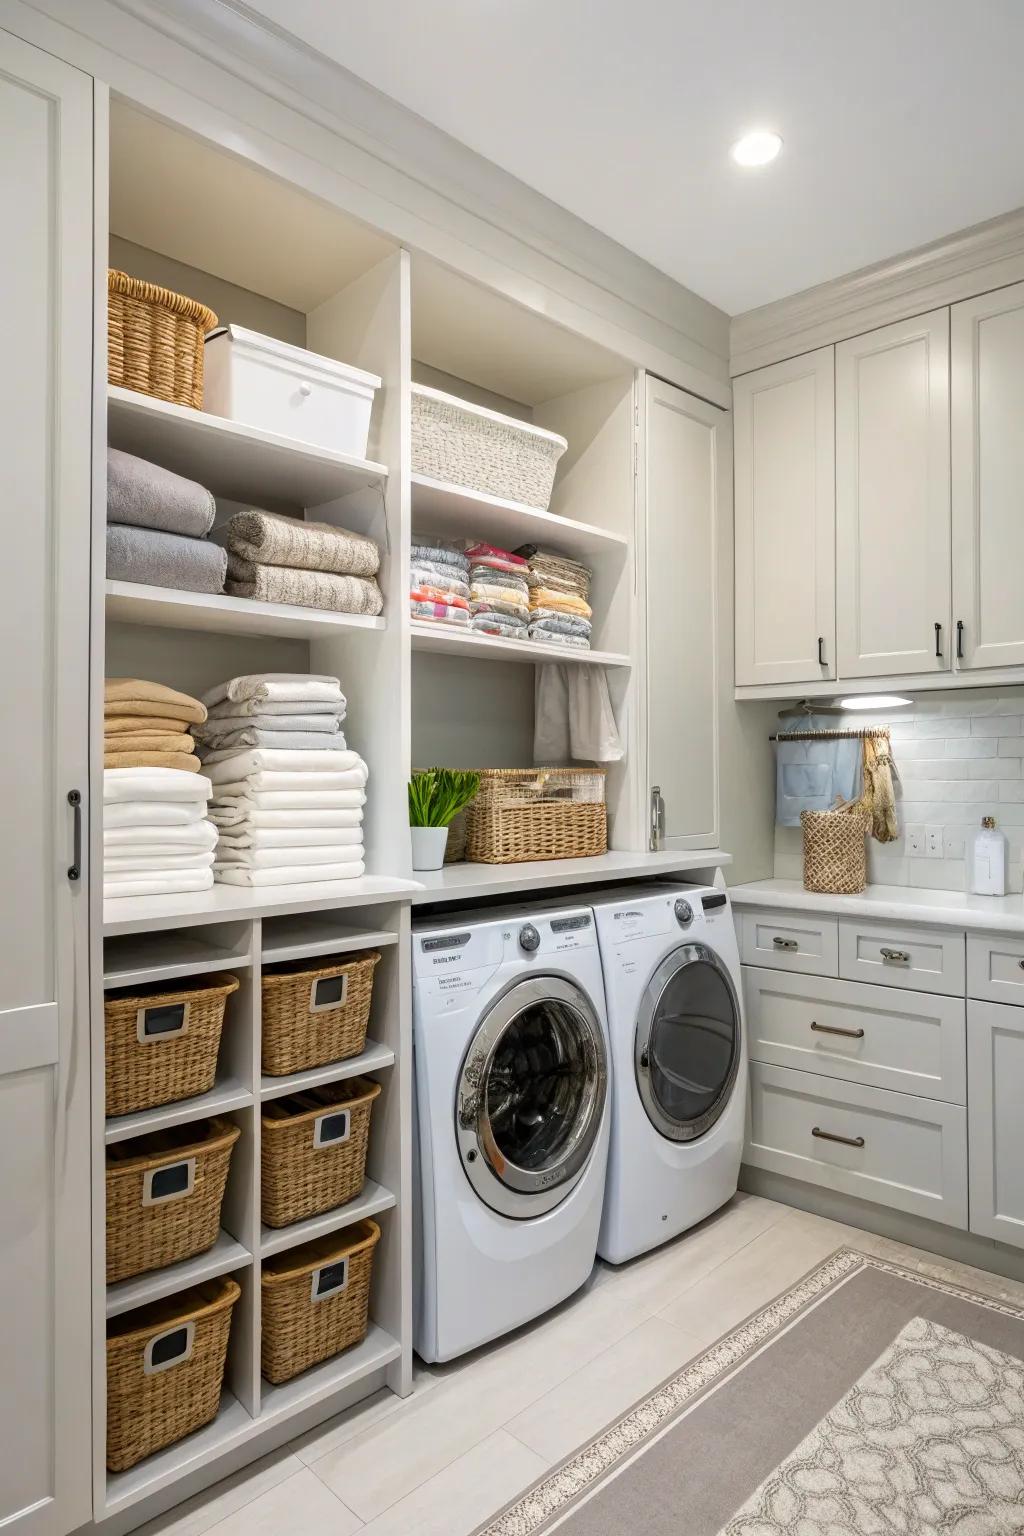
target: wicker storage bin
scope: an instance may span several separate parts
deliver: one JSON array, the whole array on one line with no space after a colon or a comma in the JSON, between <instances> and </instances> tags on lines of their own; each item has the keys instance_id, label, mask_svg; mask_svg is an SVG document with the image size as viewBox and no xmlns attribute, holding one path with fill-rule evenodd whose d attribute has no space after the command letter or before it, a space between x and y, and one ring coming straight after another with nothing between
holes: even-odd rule
<instances>
[{"instance_id":1,"label":"wicker storage bin","mask_svg":"<svg viewBox=\"0 0 1024 1536\"><path fill-rule=\"evenodd\" d=\"M262 1330L261 1366L264 1377L272 1383L282 1382L360 1342L367 1335L369 1292L375 1248L381 1234L378 1224L366 1219L339 1233L331 1234L266 1260L261 1268Z\"/></svg>"},{"instance_id":2,"label":"wicker storage bin","mask_svg":"<svg viewBox=\"0 0 1024 1536\"><path fill-rule=\"evenodd\" d=\"M161 1448L175 1442L213 1420L218 1412L233 1308L241 1293L236 1281L224 1276L112 1319L107 1326L107 1468L114 1473L124 1471Z\"/></svg>"},{"instance_id":3,"label":"wicker storage bin","mask_svg":"<svg viewBox=\"0 0 1024 1536\"><path fill-rule=\"evenodd\" d=\"M275 1229L354 1200L364 1186L372 1106L382 1086L360 1076L340 1083L325 1085L269 1102L263 1109L261 1155L262 1221Z\"/></svg>"},{"instance_id":4,"label":"wicker storage bin","mask_svg":"<svg viewBox=\"0 0 1024 1536\"><path fill-rule=\"evenodd\" d=\"M530 424L475 405L435 389L412 384L412 468L415 473L544 510L548 509L557 462L569 446L563 437Z\"/></svg>"},{"instance_id":5,"label":"wicker storage bin","mask_svg":"<svg viewBox=\"0 0 1024 1536\"><path fill-rule=\"evenodd\" d=\"M220 1214L233 1147L240 1134L239 1128L227 1119L217 1118L190 1125L170 1128L110 1146L107 1150L106 1179L107 1282L110 1283L162 1267L206 1251L216 1241L220 1228Z\"/></svg>"},{"instance_id":6,"label":"wicker storage bin","mask_svg":"<svg viewBox=\"0 0 1024 1536\"><path fill-rule=\"evenodd\" d=\"M803 838L803 885L807 891L831 894L856 894L862 892L867 884L866 839L871 823L871 815L859 809L840 809L829 811L803 811L800 818Z\"/></svg>"},{"instance_id":7,"label":"wicker storage bin","mask_svg":"<svg viewBox=\"0 0 1024 1536\"><path fill-rule=\"evenodd\" d=\"M217 325L217 316L200 302L113 269L108 271L108 382L181 405L201 409L203 404L204 334Z\"/></svg>"},{"instance_id":8,"label":"wicker storage bin","mask_svg":"<svg viewBox=\"0 0 1024 1536\"><path fill-rule=\"evenodd\" d=\"M607 851L607 817L604 799L604 769L536 769L532 770L482 770L480 791L467 810L467 856L468 861L501 864L537 860L597 856Z\"/></svg>"},{"instance_id":9,"label":"wicker storage bin","mask_svg":"<svg viewBox=\"0 0 1024 1536\"><path fill-rule=\"evenodd\" d=\"M276 1077L359 1055L364 1046L369 1017L374 971L381 958L378 952L363 951L313 967L304 961L291 962L262 972L262 1071Z\"/></svg>"},{"instance_id":10,"label":"wicker storage bin","mask_svg":"<svg viewBox=\"0 0 1024 1536\"><path fill-rule=\"evenodd\" d=\"M106 1116L120 1116L208 1092L214 1086L219 1046L227 997L240 986L236 976L222 974L167 990L164 985L107 992L104 1004L105 1036Z\"/></svg>"},{"instance_id":11,"label":"wicker storage bin","mask_svg":"<svg viewBox=\"0 0 1024 1536\"><path fill-rule=\"evenodd\" d=\"M455 816L448 828L448 836L443 863L447 864L464 861L466 857L468 832L467 813L465 809Z\"/></svg>"}]
</instances>

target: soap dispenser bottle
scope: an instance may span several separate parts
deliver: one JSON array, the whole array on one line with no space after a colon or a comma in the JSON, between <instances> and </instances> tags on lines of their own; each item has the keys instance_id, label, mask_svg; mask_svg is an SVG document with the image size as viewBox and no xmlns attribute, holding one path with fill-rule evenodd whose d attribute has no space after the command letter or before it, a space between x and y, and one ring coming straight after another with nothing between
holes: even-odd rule
<instances>
[{"instance_id":1,"label":"soap dispenser bottle","mask_svg":"<svg viewBox=\"0 0 1024 1536\"><path fill-rule=\"evenodd\" d=\"M997 830L994 816L984 816L981 829L974 837L970 884L971 891L977 894L1003 896L1006 891L1007 841L1005 835Z\"/></svg>"}]
</instances>

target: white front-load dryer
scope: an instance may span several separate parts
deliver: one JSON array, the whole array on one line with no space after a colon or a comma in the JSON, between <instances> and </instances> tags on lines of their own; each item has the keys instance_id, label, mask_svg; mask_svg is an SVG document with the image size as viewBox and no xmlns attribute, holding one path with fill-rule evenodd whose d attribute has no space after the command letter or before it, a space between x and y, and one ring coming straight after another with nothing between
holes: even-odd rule
<instances>
[{"instance_id":1,"label":"white front-load dryer","mask_svg":"<svg viewBox=\"0 0 1024 1536\"><path fill-rule=\"evenodd\" d=\"M747 1091L747 1056L742 1013L740 963L731 906L724 890L667 883L597 894L592 900L604 968L612 1065L612 1127L604 1211L597 1252L609 1262L620 1263L688 1229L728 1201L736 1191L744 1138Z\"/></svg>"},{"instance_id":2,"label":"white front-load dryer","mask_svg":"<svg viewBox=\"0 0 1024 1536\"><path fill-rule=\"evenodd\" d=\"M609 1133L608 1049L602 971L593 915L587 907L561 906L555 911L514 908L417 922L412 930L417 1163L415 1349L427 1361L447 1360L495 1338L551 1308L585 1283L594 1265L602 1209Z\"/></svg>"}]
</instances>

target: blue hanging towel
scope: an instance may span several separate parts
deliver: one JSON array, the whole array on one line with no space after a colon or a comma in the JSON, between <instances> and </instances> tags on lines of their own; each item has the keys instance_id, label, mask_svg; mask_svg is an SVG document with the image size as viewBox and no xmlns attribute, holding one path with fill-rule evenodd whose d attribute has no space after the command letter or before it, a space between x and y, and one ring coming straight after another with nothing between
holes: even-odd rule
<instances>
[{"instance_id":1,"label":"blue hanging towel","mask_svg":"<svg viewBox=\"0 0 1024 1536\"><path fill-rule=\"evenodd\" d=\"M805 810L821 811L831 809L838 798L845 802L860 798L862 791L863 742L860 738L821 737L815 740L786 740L783 730L775 743L777 776L776 821L781 826L800 827L800 813ZM793 721L789 729L796 733L834 729L828 716L811 716Z\"/></svg>"}]
</instances>

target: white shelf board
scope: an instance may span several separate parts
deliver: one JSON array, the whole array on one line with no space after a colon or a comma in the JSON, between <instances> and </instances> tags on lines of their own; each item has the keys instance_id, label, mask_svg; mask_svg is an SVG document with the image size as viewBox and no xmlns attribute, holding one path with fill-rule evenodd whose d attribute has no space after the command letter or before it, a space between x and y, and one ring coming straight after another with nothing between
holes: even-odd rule
<instances>
[{"instance_id":1,"label":"white shelf board","mask_svg":"<svg viewBox=\"0 0 1024 1536\"><path fill-rule=\"evenodd\" d=\"M412 899L414 905L454 901L470 902L478 898L595 883L679 873L685 883L687 871L725 867L732 862L732 855L717 849L700 850L645 852L610 851L602 855L586 858L538 861L504 865L460 862L447 865L440 871L418 873L421 889Z\"/></svg>"},{"instance_id":2,"label":"white shelf board","mask_svg":"<svg viewBox=\"0 0 1024 1536\"><path fill-rule=\"evenodd\" d=\"M260 1255L265 1258L303 1243L342 1229L358 1221L394 1207L396 1203L395 1196L383 1186L368 1179L359 1196L346 1204L283 1228L261 1227Z\"/></svg>"},{"instance_id":3,"label":"white shelf board","mask_svg":"<svg viewBox=\"0 0 1024 1536\"><path fill-rule=\"evenodd\" d=\"M109 1285L106 1292L106 1316L110 1318L151 1302L174 1294L183 1289L248 1266L252 1263L252 1256L247 1249L222 1229L212 1248L190 1259Z\"/></svg>"},{"instance_id":4,"label":"white shelf board","mask_svg":"<svg viewBox=\"0 0 1024 1536\"><path fill-rule=\"evenodd\" d=\"M511 550L525 543L538 543L546 549L581 560L613 550L624 556L628 546L625 536L550 512L413 473L411 477L413 525L416 531L458 538L477 536Z\"/></svg>"},{"instance_id":5,"label":"white shelf board","mask_svg":"<svg viewBox=\"0 0 1024 1536\"><path fill-rule=\"evenodd\" d=\"M253 1104L254 1096L238 1079L228 1078L218 1083L207 1093L135 1113L106 1120L104 1138L107 1145L150 1132L187 1123Z\"/></svg>"},{"instance_id":6,"label":"white shelf board","mask_svg":"<svg viewBox=\"0 0 1024 1536\"><path fill-rule=\"evenodd\" d=\"M205 891L157 896L108 898L104 903L104 936L172 928L179 928L230 920L250 920L292 912L333 910L409 899L420 887L415 881L396 877L370 875L352 879L249 888L220 883Z\"/></svg>"},{"instance_id":7,"label":"white shelf board","mask_svg":"<svg viewBox=\"0 0 1024 1536\"><path fill-rule=\"evenodd\" d=\"M391 931L362 929L303 914L296 914L272 920L275 925L270 932L263 930L262 961L266 964L361 949L376 949L397 943L397 934Z\"/></svg>"},{"instance_id":8,"label":"white shelf board","mask_svg":"<svg viewBox=\"0 0 1024 1536\"><path fill-rule=\"evenodd\" d=\"M224 1452L252 1437L259 1430L259 1420L252 1417L226 1388L222 1393L219 1413L214 1421L181 1440L146 1458L125 1472L108 1474L103 1515L110 1516L125 1510L191 1472L216 1461Z\"/></svg>"},{"instance_id":9,"label":"white shelf board","mask_svg":"<svg viewBox=\"0 0 1024 1536\"><path fill-rule=\"evenodd\" d=\"M173 931L165 934L126 935L110 942L104 954L104 986L110 988L137 986L164 980L247 967L252 963L249 951L241 954L205 941L202 933L184 933Z\"/></svg>"},{"instance_id":10,"label":"white shelf board","mask_svg":"<svg viewBox=\"0 0 1024 1536\"><path fill-rule=\"evenodd\" d=\"M531 641L517 641L489 636L436 623L413 621L411 625L412 649L425 652L467 656L483 659L502 659L534 664L550 661L568 665L596 665L608 667L631 667L631 658L624 654L546 645Z\"/></svg>"},{"instance_id":11,"label":"white shelf board","mask_svg":"<svg viewBox=\"0 0 1024 1536\"><path fill-rule=\"evenodd\" d=\"M310 639L355 629L381 631L386 627L384 618L357 614L346 614L282 604L265 603L231 595L193 592L124 581L108 580L106 584L106 616L110 620L209 633L235 633Z\"/></svg>"},{"instance_id":12,"label":"white shelf board","mask_svg":"<svg viewBox=\"0 0 1024 1536\"><path fill-rule=\"evenodd\" d=\"M285 1076L275 1077L265 1075L261 1081L260 1100L265 1101L282 1097L290 1093L384 1069L394 1064L395 1056L393 1049L368 1038L363 1050L359 1055Z\"/></svg>"},{"instance_id":13,"label":"white shelf board","mask_svg":"<svg viewBox=\"0 0 1024 1536\"><path fill-rule=\"evenodd\" d=\"M371 1323L366 1337L360 1344L280 1385L262 1384L262 1404L257 1424L261 1425L278 1418L291 1416L350 1386L396 1359L401 1353L400 1344L377 1325Z\"/></svg>"},{"instance_id":14,"label":"white shelf board","mask_svg":"<svg viewBox=\"0 0 1024 1536\"><path fill-rule=\"evenodd\" d=\"M387 480L387 466L354 457L112 385L108 390L108 439L111 446L146 458L202 484L219 497L260 506L270 499L310 507L333 501L365 486L381 485Z\"/></svg>"}]
</instances>

